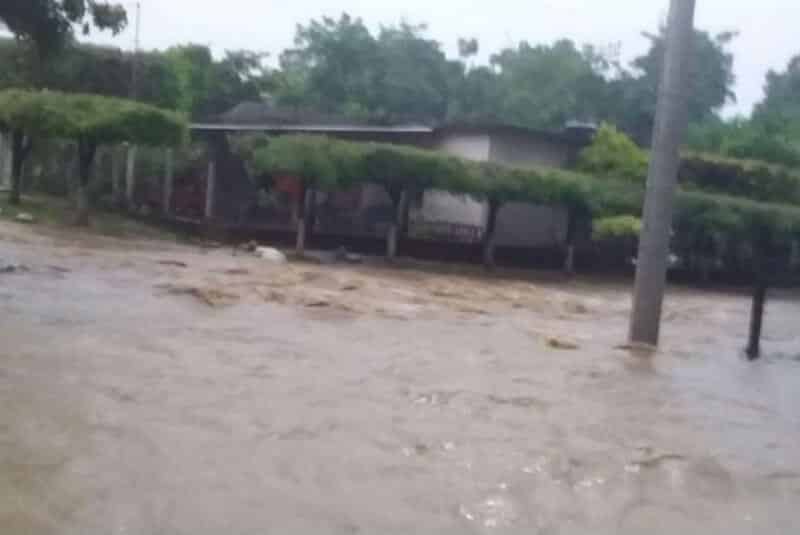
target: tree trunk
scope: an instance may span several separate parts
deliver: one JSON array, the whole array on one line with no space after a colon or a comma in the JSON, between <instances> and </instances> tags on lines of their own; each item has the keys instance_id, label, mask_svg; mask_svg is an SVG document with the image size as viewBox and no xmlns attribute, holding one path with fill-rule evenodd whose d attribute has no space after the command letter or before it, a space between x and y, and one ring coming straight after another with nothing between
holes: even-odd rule
<instances>
[{"instance_id":1,"label":"tree trunk","mask_svg":"<svg viewBox=\"0 0 800 535\"><path fill-rule=\"evenodd\" d=\"M576 239L578 222L577 217L573 210L570 210L568 216L565 257L564 266L564 271L567 275L572 276L575 274L575 267L574 263L575 255L575 243Z\"/></svg>"},{"instance_id":2,"label":"tree trunk","mask_svg":"<svg viewBox=\"0 0 800 535\"><path fill-rule=\"evenodd\" d=\"M12 139L12 165L11 188L9 194L9 203L13 205L18 205L21 201L22 174L25 161L32 147L31 139L19 130L14 130L11 135Z\"/></svg>"},{"instance_id":3,"label":"tree trunk","mask_svg":"<svg viewBox=\"0 0 800 535\"><path fill-rule=\"evenodd\" d=\"M298 256L303 256L305 251L306 233L306 215L309 190L303 185L296 201L297 226L296 231L296 244L295 251Z\"/></svg>"},{"instance_id":4,"label":"tree trunk","mask_svg":"<svg viewBox=\"0 0 800 535\"><path fill-rule=\"evenodd\" d=\"M402 216L399 233L399 238L403 239L407 237L409 232L410 224L410 213L411 207L414 197L413 191L406 190L406 198L403 204L402 209Z\"/></svg>"},{"instance_id":5,"label":"tree trunk","mask_svg":"<svg viewBox=\"0 0 800 535\"><path fill-rule=\"evenodd\" d=\"M495 236L497 216L502 204L494 200L489 200L488 205L489 209L483 243L483 257L484 267L488 270L493 270L496 266L494 252L495 254Z\"/></svg>"},{"instance_id":6,"label":"tree trunk","mask_svg":"<svg viewBox=\"0 0 800 535\"><path fill-rule=\"evenodd\" d=\"M392 196L393 210L393 221L390 223L387 234L387 250L386 255L388 260L391 262L395 260L397 253L398 237L403 223L404 211L404 207L408 200L406 192L402 192L398 195Z\"/></svg>"},{"instance_id":7,"label":"tree trunk","mask_svg":"<svg viewBox=\"0 0 800 535\"><path fill-rule=\"evenodd\" d=\"M207 169L206 186L206 195L204 213L205 219L209 220L214 218L215 214L216 179L216 161L212 159L209 161Z\"/></svg>"},{"instance_id":8,"label":"tree trunk","mask_svg":"<svg viewBox=\"0 0 800 535\"><path fill-rule=\"evenodd\" d=\"M74 224L78 226L88 226L89 222L89 187L92 165L96 151L96 144L92 141L84 140L80 140L78 145L79 157L79 178L76 199L76 214Z\"/></svg>"},{"instance_id":9,"label":"tree trunk","mask_svg":"<svg viewBox=\"0 0 800 535\"><path fill-rule=\"evenodd\" d=\"M165 166L162 193L162 214L168 216L171 212L174 181L174 159L172 149L166 149L164 154L165 160Z\"/></svg>"},{"instance_id":10,"label":"tree trunk","mask_svg":"<svg viewBox=\"0 0 800 535\"><path fill-rule=\"evenodd\" d=\"M114 206L120 208L124 206L124 199L122 179L121 151L119 146L111 146L111 170L112 192L112 202Z\"/></svg>"},{"instance_id":11,"label":"tree trunk","mask_svg":"<svg viewBox=\"0 0 800 535\"><path fill-rule=\"evenodd\" d=\"M760 344L762 329L764 312L767 295L767 286L761 278L756 284L753 294L749 339L746 351L749 360L755 360L761 357L761 349Z\"/></svg>"},{"instance_id":12,"label":"tree trunk","mask_svg":"<svg viewBox=\"0 0 800 535\"><path fill-rule=\"evenodd\" d=\"M11 182L11 144L10 133L6 132L0 131L0 190L6 185L10 188Z\"/></svg>"},{"instance_id":13,"label":"tree trunk","mask_svg":"<svg viewBox=\"0 0 800 535\"><path fill-rule=\"evenodd\" d=\"M136 164L138 148L134 145L128 145L126 155L126 164L125 183L126 187L125 200L128 209L133 210L137 207L135 206L136 186Z\"/></svg>"},{"instance_id":14,"label":"tree trunk","mask_svg":"<svg viewBox=\"0 0 800 535\"><path fill-rule=\"evenodd\" d=\"M315 188L309 188L307 193L306 206L306 214L304 220L306 224L305 227L305 241L308 242L313 239L317 218L317 192Z\"/></svg>"}]
</instances>

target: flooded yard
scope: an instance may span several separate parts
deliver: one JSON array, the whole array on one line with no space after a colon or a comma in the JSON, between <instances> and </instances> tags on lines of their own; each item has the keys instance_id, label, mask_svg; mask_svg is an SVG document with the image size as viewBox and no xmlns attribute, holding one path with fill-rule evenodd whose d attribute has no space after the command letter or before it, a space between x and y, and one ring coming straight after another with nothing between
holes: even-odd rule
<instances>
[{"instance_id":1,"label":"flooded yard","mask_svg":"<svg viewBox=\"0 0 800 535\"><path fill-rule=\"evenodd\" d=\"M225 248L206 248L166 242L107 238L0 222L0 264L17 266L0 276L0 532L33 534L496 533L794 533L800 528L800 306L795 296L776 296L769 304L762 361L749 364L740 353L746 342L749 302L747 295L674 288L667 300L662 351L651 357L624 350L630 300L628 284L581 280L488 278L466 268L395 269L365 265L275 264Z\"/></svg>"}]
</instances>

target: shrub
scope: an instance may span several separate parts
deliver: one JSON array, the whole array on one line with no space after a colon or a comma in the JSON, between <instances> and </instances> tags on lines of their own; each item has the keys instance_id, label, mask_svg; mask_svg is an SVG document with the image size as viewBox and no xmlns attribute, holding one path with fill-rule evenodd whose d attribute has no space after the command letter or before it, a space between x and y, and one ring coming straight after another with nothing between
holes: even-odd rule
<instances>
[{"instance_id":1,"label":"shrub","mask_svg":"<svg viewBox=\"0 0 800 535\"><path fill-rule=\"evenodd\" d=\"M642 227L642 222L639 218L628 215L603 218L599 219L594 222L592 236L596 240L601 240L627 238L638 238L641 233Z\"/></svg>"},{"instance_id":2,"label":"shrub","mask_svg":"<svg viewBox=\"0 0 800 535\"><path fill-rule=\"evenodd\" d=\"M599 177L612 177L631 182L641 182L646 178L648 167L648 154L634 143L631 139L611 125L603 124L596 134L592 143L580 153L577 166L578 170Z\"/></svg>"}]
</instances>

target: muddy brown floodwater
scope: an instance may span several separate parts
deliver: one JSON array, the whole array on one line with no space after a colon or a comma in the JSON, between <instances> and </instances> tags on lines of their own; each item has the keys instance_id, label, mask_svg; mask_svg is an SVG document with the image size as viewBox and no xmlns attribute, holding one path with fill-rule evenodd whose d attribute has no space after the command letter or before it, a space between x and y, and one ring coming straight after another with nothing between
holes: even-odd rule
<instances>
[{"instance_id":1,"label":"muddy brown floodwater","mask_svg":"<svg viewBox=\"0 0 800 535\"><path fill-rule=\"evenodd\" d=\"M275 266L251 257L164 242L103 239L0 223L0 264L23 264L29 269L0 274L0 532L12 534L519 533L531 534L706 533L797 533L800 528L800 306L782 296L769 303L763 360L752 364L742 358L749 306L747 296L675 289L668 298L662 352L650 358L615 348L624 340L630 303L627 284L489 280L467 274L301 264Z\"/></svg>"}]
</instances>

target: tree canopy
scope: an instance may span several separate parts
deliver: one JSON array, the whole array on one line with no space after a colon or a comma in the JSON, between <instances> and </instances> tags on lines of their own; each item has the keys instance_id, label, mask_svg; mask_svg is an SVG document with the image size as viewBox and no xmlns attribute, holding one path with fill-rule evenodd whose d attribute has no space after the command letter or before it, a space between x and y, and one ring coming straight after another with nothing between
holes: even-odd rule
<instances>
[{"instance_id":1,"label":"tree canopy","mask_svg":"<svg viewBox=\"0 0 800 535\"><path fill-rule=\"evenodd\" d=\"M579 45L565 38L550 44L519 43L491 54L488 65L466 63L481 49L477 40L461 38L458 43L459 59L447 59L439 43L426 36L426 26L405 23L383 27L375 34L359 19L344 15L337 19L326 17L297 27L295 47L281 54L281 69L275 73L275 95L279 103L372 118L412 118L425 121L460 120L491 120L535 128L561 128L568 120L609 121L633 135L639 143L648 144L654 117L658 83L664 50L664 31L646 35L651 43L648 52L626 66L618 61L619 50ZM690 114L694 122L706 120L733 98L733 58L728 48L736 34L730 32L713 35L699 30L695 35L696 58L693 69Z\"/></svg>"},{"instance_id":2,"label":"tree canopy","mask_svg":"<svg viewBox=\"0 0 800 535\"><path fill-rule=\"evenodd\" d=\"M85 94L72 94L48 91L5 90L0 92L0 128L21 130L33 136L57 137L88 140L96 144L110 144L128 141L144 145L178 145L186 138L186 121L178 114L129 100Z\"/></svg>"},{"instance_id":3,"label":"tree canopy","mask_svg":"<svg viewBox=\"0 0 800 535\"><path fill-rule=\"evenodd\" d=\"M280 106L309 109L376 121L413 121L436 123L447 121L500 122L526 127L560 129L568 120L606 121L627 133L639 144L648 145L653 121L663 48L663 31L647 35L651 48L627 66L619 61L620 50L613 47L598 48L563 39L550 43L522 42L491 53L482 50L483 61L477 57L481 45L475 38L460 38L457 57L448 58L443 44L429 37L426 25L403 22L369 29L360 18L345 15L315 19L297 26L294 46L280 53L278 68L268 67L265 53L254 51L230 51L216 58L207 46L188 43L160 52L139 53L138 96L142 101L205 119L224 112L243 101L269 100ZM115 49L87 46L61 47L61 52L34 77L24 75L30 68L18 44L0 42L0 56L17 66L0 73L0 87L27 87L35 77L37 87L122 97L130 94L133 55ZM713 121L719 108L733 99L733 57L728 49L735 33L710 34L699 30L695 36L697 54L693 68L691 118L696 125ZM782 77L775 73L772 93L779 96ZM741 152L756 158L767 149L749 152L745 146ZM101 5L83 0L86 19L91 5Z\"/></svg>"},{"instance_id":4,"label":"tree canopy","mask_svg":"<svg viewBox=\"0 0 800 535\"><path fill-rule=\"evenodd\" d=\"M122 4L98 0L13 0L0 3L0 19L17 38L33 42L40 54L45 55L54 51L67 42L72 35L76 26L85 34L89 33L92 26L101 29L108 29L117 34L127 25L127 13Z\"/></svg>"}]
</instances>

